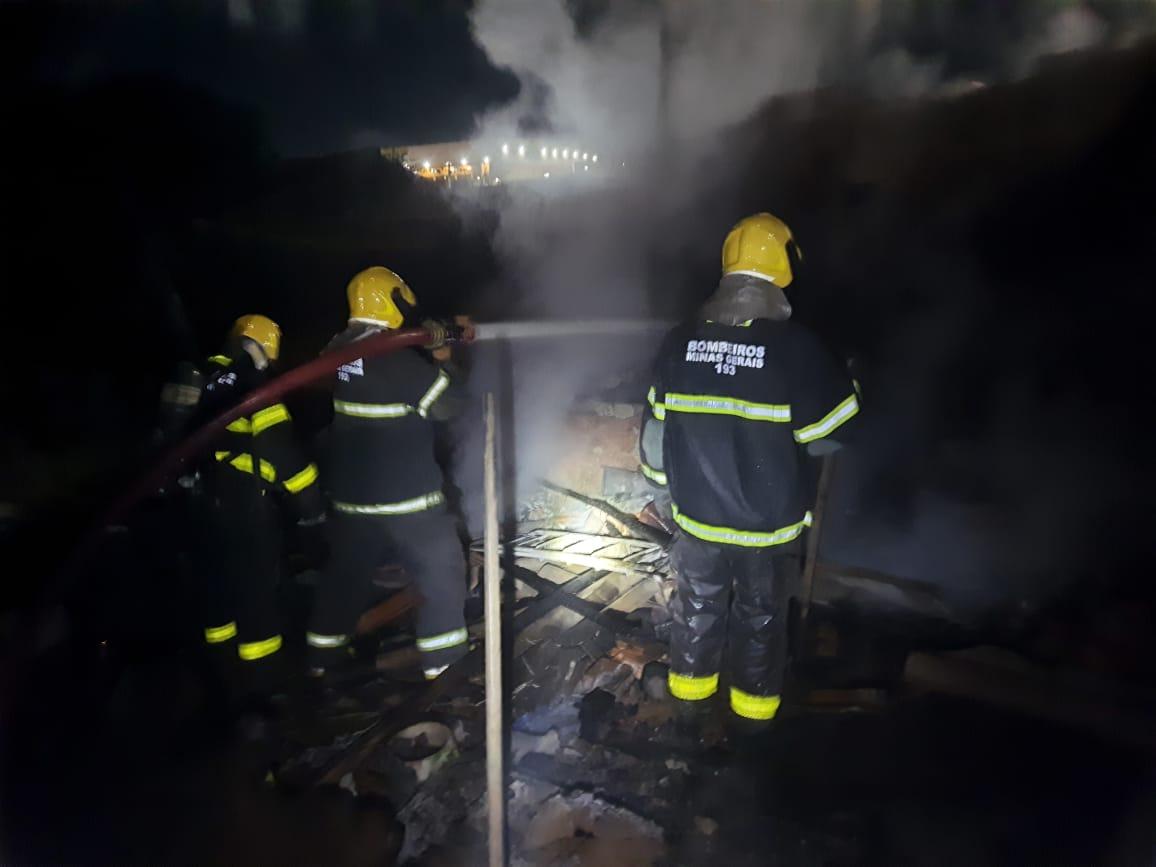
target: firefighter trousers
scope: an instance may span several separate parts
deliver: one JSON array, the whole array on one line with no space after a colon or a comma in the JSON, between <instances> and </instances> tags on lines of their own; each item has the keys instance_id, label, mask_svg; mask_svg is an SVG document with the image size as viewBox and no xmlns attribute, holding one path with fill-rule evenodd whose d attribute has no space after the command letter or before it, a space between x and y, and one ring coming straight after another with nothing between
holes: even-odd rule
<instances>
[{"instance_id":1,"label":"firefighter trousers","mask_svg":"<svg viewBox=\"0 0 1156 867\"><path fill-rule=\"evenodd\" d=\"M283 572L283 537L279 514L272 497L248 486L213 499L201 512L204 530L203 547L198 558L203 564L205 609L203 614L205 642L214 649L234 654L253 671L249 673L257 684L269 679L273 657L281 649L282 641L278 591Z\"/></svg>"},{"instance_id":2,"label":"firefighter trousers","mask_svg":"<svg viewBox=\"0 0 1156 867\"><path fill-rule=\"evenodd\" d=\"M467 574L464 552L453 518L443 505L411 514L389 516L334 513L330 529L331 555L324 580L319 588L307 637L311 665L323 668L342 657L371 594L373 573L391 556L396 557L424 599L416 613L417 643L426 675L431 678L468 651L468 637L464 616Z\"/></svg>"},{"instance_id":3,"label":"firefighter trousers","mask_svg":"<svg viewBox=\"0 0 1156 867\"><path fill-rule=\"evenodd\" d=\"M670 563L677 582L672 608L670 691L675 698L690 701L707 699L717 691L725 655L730 684L730 705L737 715L754 720L770 720L778 709L786 665L788 597L798 565L796 545L750 548L706 542L683 532L677 536L670 553Z\"/></svg>"}]
</instances>

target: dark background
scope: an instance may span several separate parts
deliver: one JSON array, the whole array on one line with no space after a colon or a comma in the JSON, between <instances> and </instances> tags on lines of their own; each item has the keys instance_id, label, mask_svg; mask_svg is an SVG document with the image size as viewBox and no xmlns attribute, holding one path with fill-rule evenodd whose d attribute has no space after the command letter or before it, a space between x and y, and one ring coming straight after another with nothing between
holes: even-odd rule
<instances>
[{"instance_id":1,"label":"dark background","mask_svg":"<svg viewBox=\"0 0 1156 867\"><path fill-rule=\"evenodd\" d=\"M935 582L1000 628L1057 610L1073 637L1103 630L1119 647L1095 664L1112 676L1150 683L1154 496L1149 404L1156 361L1150 336L1156 268L1156 44L1139 38L1131 47L1055 57L1028 79L993 84L959 98L884 103L849 77L812 94L776 98L713 144L669 148L596 200L542 201L545 225L573 225L645 194L646 301L650 314L667 319L686 313L714 286L718 241L738 215L768 208L785 217L803 240L807 271L793 295L797 315L858 364L867 397L861 448L846 470L830 555ZM508 193L455 201L378 156L379 146L469 138L477 115L520 92L516 76L492 67L470 36L466 2L301 3L297 15L257 5L252 21L230 13L227 3L8 2L0 4L0 289L5 299L0 324L0 494L5 558L0 587L6 650L22 654L30 635L17 625L100 509L143 466L158 390L175 362L211 353L235 316L259 309L283 324L286 365L313 356L343 324L343 286L355 270L381 262L404 274L434 312L468 311L493 320L536 309L534 293L492 243ZM1005 3L960 4L892 35L909 52L943 55L954 75L999 65L1001 37L1023 23ZM158 579L144 597L134 582L96 568L70 606L76 634L103 641L101 629L139 640L157 626L107 612L180 608ZM705 175L688 197L663 195L673 178ZM309 434L314 417L309 396L296 398ZM599 316L619 312L600 299Z\"/></svg>"}]
</instances>

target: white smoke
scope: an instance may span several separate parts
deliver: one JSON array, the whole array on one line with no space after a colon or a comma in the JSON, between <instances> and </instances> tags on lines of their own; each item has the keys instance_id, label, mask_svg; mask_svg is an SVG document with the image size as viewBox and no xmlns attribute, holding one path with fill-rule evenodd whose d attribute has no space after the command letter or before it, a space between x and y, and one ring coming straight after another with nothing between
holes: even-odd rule
<instances>
[{"instance_id":1,"label":"white smoke","mask_svg":"<svg viewBox=\"0 0 1156 867\"><path fill-rule=\"evenodd\" d=\"M514 296L518 317L678 316L685 311L666 304L669 298L705 297L714 286L651 285L658 257L693 245L692 259L713 259L729 222L744 213L702 215L698 207L718 189L739 190L751 158L773 165L774 154L749 155L736 130L777 96L803 94L833 83L888 101L967 94L983 83L1031 74L1045 58L1110 42L1111 27L1084 4L1026 16L1022 38L990 32L997 45L982 68L968 68L948 44L954 18L967 4L934 6L933 19L943 46L910 48L928 8L883 0L679 0L597 3L597 14L584 15L582 0L478 0L471 17L475 37L493 63L516 72L523 88L518 100L479 119L479 140L510 141L533 134L564 136L598 151L616 168L606 188L510 185L498 215L495 243L504 297ZM1015 533L994 531L986 517L938 492L924 491L914 497L920 505L910 526L886 527L858 515L859 535L847 535L846 558L903 575L935 579L962 592L976 575L1003 576L1032 569L1052 555L1033 547L1027 563L1019 562L1024 535L1038 543L1055 528L1016 524ZM574 397L604 374L646 367L645 347L593 340L585 345L525 344L513 348L517 456L520 487L524 493L548 468L562 442L557 434ZM479 488L480 432L464 442L459 477L467 491ZM905 370L933 368L953 351L948 340L923 353L914 347L896 366ZM915 393L896 411L918 412L935 403ZM501 377L489 358L479 386L492 389ZM1048 518L1070 530L1077 518L1052 512ZM831 166L831 177L850 177L847 166ZM949 333L958 323L946 315L939 322ZM904 455L884 448L880 454L901 461ZM924 338L937 323L919 323ZM905 373L903 382L929 384ZM906 167L895 159L897 178ZM775 201L756 204L776 211ZM892 431L894 419L879 424Z\"/></svg>"}]
</instances>

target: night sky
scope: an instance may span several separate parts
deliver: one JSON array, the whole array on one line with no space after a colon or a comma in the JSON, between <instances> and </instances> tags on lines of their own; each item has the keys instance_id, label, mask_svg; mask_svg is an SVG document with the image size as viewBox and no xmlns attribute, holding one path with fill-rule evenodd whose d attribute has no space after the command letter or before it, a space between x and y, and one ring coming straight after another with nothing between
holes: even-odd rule
<instances>
[{"instance_id":1,"label":"night sky","mask_svg":"<svg viewBox=\"0 0 1156 867\"><path fill-rule=\"evenodd\" d=\"M362 147L464 138L472 132L475 114L518 93L517 78L493 67L471 37L465 0L336 0L332 2L236 0L160 0L97 3L50 1L0 4L9 85L31 79L83 87L128 78L169 79L203 89L222 99L258 111L278 154L300 156Z\"/></svg>"}]
</instances>

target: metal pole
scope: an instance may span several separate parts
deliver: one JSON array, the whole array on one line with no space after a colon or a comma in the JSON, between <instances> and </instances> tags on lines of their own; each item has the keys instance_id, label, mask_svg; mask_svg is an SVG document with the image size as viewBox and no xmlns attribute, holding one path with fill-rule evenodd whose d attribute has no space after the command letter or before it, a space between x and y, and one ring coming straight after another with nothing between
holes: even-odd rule
<instances>
[{"instance_id":1,"label":"metal pole","mask_svg":"<svg viewBox=\"0 0 1156 867\"><path fill-rule=\"evenodd\" d=\"M502 668L501 579L499 549L496 455L496 424L494 394L488 393L485 398L485 448L484 463L485 522L484 526L486 741L489 841L489 867L505 867L505 808Z\"/></svg>"},{"instance_id":2,"label":"metal pole","mask_svg":"<svg viewBox=\"0 0 1156 867\"><path fill-rule=\"evenodd\" d=\"M827 455L822 458L820 475L817 487L817 493L812 525L807 536L806 560L804 566L800 619L804 621L808 618L812 600L814 576L818 560L821 533L831 479L834 469L835 455Z\"/></svg>"}]
</instances>

